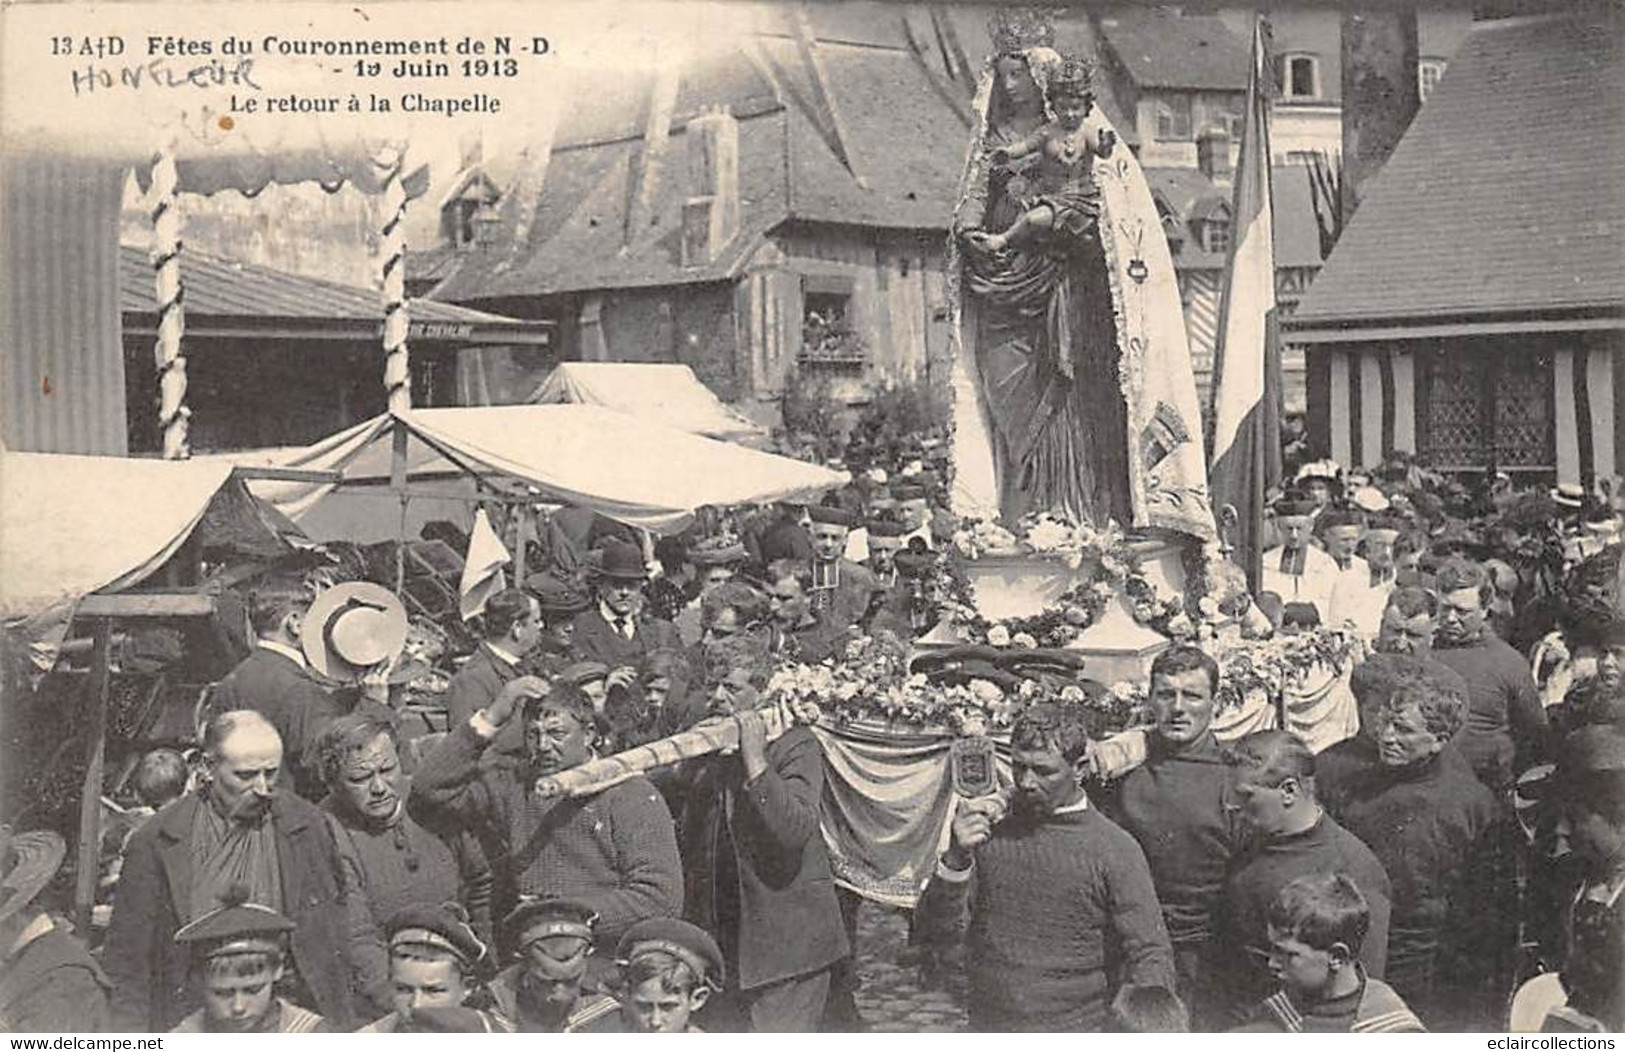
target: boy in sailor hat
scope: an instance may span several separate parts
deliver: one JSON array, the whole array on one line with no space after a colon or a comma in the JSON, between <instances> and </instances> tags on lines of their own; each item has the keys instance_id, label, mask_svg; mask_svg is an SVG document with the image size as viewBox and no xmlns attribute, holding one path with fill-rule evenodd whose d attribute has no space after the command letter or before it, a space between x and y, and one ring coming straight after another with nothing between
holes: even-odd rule
<instances>
[{"instance_id":1,"label":"boy in sailor hat","mask_svg":"<svg viewBox=\"0 0 1625 1052\"><path fill-rule=\"evenodd\" d=\"M325 1032L328 1028L320 1015L277 996L276 985L285 976L285 939L296 923L270 907L247 902L247 887L240 885L229 890L221 907L180 928L174 935L175 942L191 949L194 978L201 988L203 1007L184 1018L171 1032L278 1033Z\"/></svg>"}]
</instances>

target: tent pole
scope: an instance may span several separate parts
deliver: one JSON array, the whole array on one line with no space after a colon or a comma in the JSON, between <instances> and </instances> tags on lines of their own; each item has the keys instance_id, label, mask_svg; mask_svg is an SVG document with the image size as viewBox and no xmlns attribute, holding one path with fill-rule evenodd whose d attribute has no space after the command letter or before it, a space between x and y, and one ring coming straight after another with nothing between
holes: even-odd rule
<instances>
[{"instance_id":1,"label":"tent pole","mask_svg":"<svg viewBox=\"0 0 1625 1052\"><path fill-rule=\"evenodd\" d=\"M391 471L391 483L399 496L400 506L400 515L396 556L396 569L395 592L399 594L404 591L405 573L405 554L407 539L407 513L409 497L407 491L407 450L409 435L404 421L397 417L394 425Z\"/></svg>"},{"instance_id":2,"label":"tent pole","mask_svg":"<svg viewBox=\"0 0 1625 1052\"><path fill-rule=\"evenodd\" d=\"M97 618L94 625L91 673L88 678L87 765L82 789L74 899L74 922L81 937L89 939L98 876L101 823L101 800L105 758L105 734L110 672L111 618Z\"/></svg>"},{"instance_id":3,"label":"tent pole","mask_svg":"<svg viewBox=\"0 0 1625 1052\"><path fill-rule=\"evenodd\" d=\"M515 574L514 587L522 589L526 574L526 529L530 519L530 507L526 504L513 505L515 528L515 539L514 566Z\"/></svg>"}]
</instances>

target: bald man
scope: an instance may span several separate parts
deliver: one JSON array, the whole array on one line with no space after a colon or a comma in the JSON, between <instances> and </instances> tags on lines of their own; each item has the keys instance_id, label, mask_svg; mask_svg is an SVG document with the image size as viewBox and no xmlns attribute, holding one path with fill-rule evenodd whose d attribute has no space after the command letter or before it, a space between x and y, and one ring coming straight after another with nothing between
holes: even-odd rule
<instances>
[{"instance_id":1,"label":"bald man","mask_svg":"<svg viewBox=\"0 0 1625 1052\"><path fill-rule=\"evenodd\" d=\"M138 831L129 844L102 964L114 984L113 1011L115 1030L164 1033L201 1005L201 997L189 979L187 949L173 941L176 930L215 908L234 884L247 886L250 901L281 912L298 924L290 943L298 982L288 999L321 1014L343 1031L379 1014L364 1002L387 998L382 969L388 955L362 895L341 866L332 829L321 811L284 788L284 746L274 727L257 711L235 710L215 715L204 730L203 748L207 767L200 788L168 805Z\"/></svg>"}]
</instances>

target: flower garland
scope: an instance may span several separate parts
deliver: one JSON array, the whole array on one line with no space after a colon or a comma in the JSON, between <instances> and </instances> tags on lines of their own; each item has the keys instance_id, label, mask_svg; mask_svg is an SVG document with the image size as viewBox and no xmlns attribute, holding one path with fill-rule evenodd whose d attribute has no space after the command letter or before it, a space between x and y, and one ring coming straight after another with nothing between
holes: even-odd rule
<instances>
[{"instance_id":1,"label":"flower garland","mask_svg":"<svg viewBox=\"0 0 1625 1052\"><path fill-rule=\"evenodd\" d=\"M885 632L851 641L842 656L817 665L787 663L773 672L764 692L777 702L812 702L821 708L824 720L835 726L869 725L918 733L983 733L1008 729L1023 709L1041 702L1089 706L1091 736L1102 737L1150 723L1148 693L1145 683L1124 681L1095 696L1076 684L1056 679L1026 679L1009 692L986 679L951 685L930 682L924 674L908 672L910 645ZM1248 640L1234 627L1209 640L1205 647L1220 664L1221 682L1215 709L1226 712L1259 695L1272 702L1319 671L1341 672L1356 656L1361 644L1345 632L1327 628L1264 640Z\"/></svg>"},{"instance_id":2,"label":"flower garland","mask_svg":"<svg viewBox=\"0 0 1625 1052\"><path fill-rule=\"evenodd\" d=\"M1028 514L1017 525L1019 534L988 520L964 520L953 538L953 552L938 570L940 591L950 623L967 642L1034 647L1062 647L1074 641L1101 616L1120 591L1128 597L1132 614L1138 622L1173 638L1183 638L1194 630L1185 597L1163 595L1143 572L1140 561L1115 522L1099 530L1069 522L1049 513ZM991 620L979 614L963 561L1004 554L1035 555L1058 560L1073 571L1088 567L1088 575L1068 589L1052 607L1038 614Z\"/></svg>"}]
</instances>

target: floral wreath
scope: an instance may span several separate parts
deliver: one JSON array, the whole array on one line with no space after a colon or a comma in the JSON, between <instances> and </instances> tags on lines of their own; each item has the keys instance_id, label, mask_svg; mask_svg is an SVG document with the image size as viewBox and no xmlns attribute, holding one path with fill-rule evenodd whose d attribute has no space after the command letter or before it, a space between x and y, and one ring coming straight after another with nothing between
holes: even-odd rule
<instances>
[{"instance_id":1,"label":"floral wreath","mask_svg":"<svg viewBox=\"0 0 1625 1052\"><path fill-rule=\"evenodd\" d=\"M952 625L967 642L1033 647L1067 646L1099 619L1120 592L1128 598L1135 621L1176 640L1194 637L1197 625L1187 608L1187 597L1164 594L1144 572L1140 560L1115 522L1099 530L1069 522L1048 512L1028 515L1017 524L1018 534L985 519L966 519L955 534L951 554L939 563L938 574L945 611ZM1066 591L1050 608L1039 614L991 620L977 612L964 563L989 554L1016 552L1054 558L1074 570L1088 566L1088 574ZM1222 612L1216 602L1207 603L1208 577L1200 572L1191 579L1201 616L1216 617Z\"/></svg>"}]
</instances>

